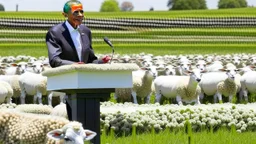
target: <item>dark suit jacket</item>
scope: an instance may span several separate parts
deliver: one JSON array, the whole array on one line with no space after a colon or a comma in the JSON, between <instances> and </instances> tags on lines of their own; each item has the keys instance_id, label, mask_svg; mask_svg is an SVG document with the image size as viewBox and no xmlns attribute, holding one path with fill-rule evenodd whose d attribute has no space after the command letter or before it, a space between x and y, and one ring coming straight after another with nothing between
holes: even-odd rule
<instances>
[{"instance_id":1,"label":"dark suit jacket","mask_svg":"<svg viewBox=\"0 0 256 144\"><path fill-rule=\"evenodd\" d=\"M76 49L73 42L70 34L65 22L54 26L47 32L46 37L46 43L48 48L48 52L49 62L52 68L53 67L57 67L59 66L72 64L78 62L79 62L79 60ZM89 28L82 24L82 25L79 26L79 30L81 37L82 52L81 57L81 61L85 63L103 63L103 61L102 60L98 60L93 51L91 44L92 41L91 32Z\"/></svg>"}]
</instances>

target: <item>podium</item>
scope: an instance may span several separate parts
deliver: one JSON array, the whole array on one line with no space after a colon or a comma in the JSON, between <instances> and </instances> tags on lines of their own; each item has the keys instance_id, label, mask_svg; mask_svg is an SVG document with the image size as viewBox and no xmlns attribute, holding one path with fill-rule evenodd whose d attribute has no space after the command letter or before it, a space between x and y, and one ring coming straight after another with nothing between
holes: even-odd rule
<instances>
[{"instance_id":1,"label":"podium","mask_svg":"<svg viewBox=\"0 0 256 144\"><path fill-rule=\"evenodd\" d=\"M57 91L64 92L68 95L71 100L72 116L72 120L78 121L82 123L84 128L89 129L96 132L97 136L91 141L94 144L100 144L100 99L105 99L110 97L110 93L114 92L115 88L132 88L132 71L139 69L138 65L134 64L115 63L113 64L83 64L67 65L59 67L46 70L41 74L47 77L47 91Z\"/></svg>"}]
</instances>

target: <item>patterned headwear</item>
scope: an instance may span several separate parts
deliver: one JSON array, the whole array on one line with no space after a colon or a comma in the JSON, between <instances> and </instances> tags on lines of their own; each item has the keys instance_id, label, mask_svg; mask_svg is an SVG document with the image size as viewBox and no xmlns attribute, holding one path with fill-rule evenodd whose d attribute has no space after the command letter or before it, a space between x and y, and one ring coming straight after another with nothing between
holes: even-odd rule
<instances>
[{"instance_id":1,"label":"patterned headwear","mask_svg":"<svg viewBox=\"0 0 256 144\"><path fill-rule=\"evenodd\" d=\"M72 14L74 11L80 10L84 10L83 9L82 3L78 1L71 0L67 2L66 2L64 6L63 11L64 13L68 13L71 9Z\"/></svg>"}]
</instances>

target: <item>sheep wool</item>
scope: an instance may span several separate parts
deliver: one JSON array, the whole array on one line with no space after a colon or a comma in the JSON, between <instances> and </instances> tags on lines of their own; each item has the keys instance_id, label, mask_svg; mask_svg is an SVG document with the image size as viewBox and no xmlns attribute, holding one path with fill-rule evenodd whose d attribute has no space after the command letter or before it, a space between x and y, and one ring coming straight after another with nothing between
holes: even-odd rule
<instances>
[{"instance_id":1,"label":"sheep wool","mask_svg":"<svg viewBox=\"0 0 256 144\"><path fill-rule=\"evenodd\" d=\"M69 120L63 118L46 115L43 115L31 114L19 112L15 110L6 109L0 111L0 141L4 141L7 144L23 143L28 144L44 144L47 140L47 136L46 138L47 132L48 132L52 130L61 128L70 121L67 121Z\"/></svg>"},{"instance_id":2,"label":"sheep wool","mask_svg":"<svg viewBox=\"0 0 256 144\"><path fill-rule=\"evenodd\" d=\"M131 95L132 89L130 88L116 88L115 91L115 99L117 99L118 103L120 101L127 102L131 102Z\"/></svg>"},{"instance_id":3,"label":"sheep wool","mask_svg":"<svg viewBox=\"0 0 256 144\"><path fill-rule=\"evenodd\" d=\"M234 95L236 94L238 87L236 83L235 82L235 81L227 79L224 81L220 82L217 86L217 88L218 92L219 92L223 95L227 97L227 96Z\"/></svg>"},{"instance_id":4,"label":"sheep wool","mask_svg":"<svg viewBox=\"0 0 256 144\"><path fill-rule=\"evenodd\" d=\"M6 101L7 103L11 103L11 98L13 95L13 90L10 85L10 84L4 81L0 81L0 103L4 103Z\"/></svg>"},{"instance_id":5,"label":"sheep wool","mask_svg":"<svg viewBox=\"0 0 256 144\"><path fill-rule=\"evenodd\" d=\"M53 108L50 114L50 115L55 116L63 117L64 118L68 119L67 111L66 108L66 104L62 103L58 105Z\"/></svg>"},{"instance_id":6,"label":"sheep wool","mask_svg":"<svg viewBox=\"0 0 256 144\"><path fill-rule=\"evenodd\" d=\"M195 84L191 86L190 85L186 85L178 87L177 90L177 94L185 101L191 101L197 99L198 95L201 93L201 89L199 85L197 84Z\"/></svg>"},{"instance_id":7,"label":"sheep wool","mask_svg":"<svg viewBox=\"0 0 256 144\"><path fill-rule=\"evenodd\" d=\"M141 77L141 75L133 75L133 91L135 91L138 97L143 98L147 97L152 91L151 89L152 85L153 77L150 73L149 71L144 71L144 73Z\"/></svg>"},{"instance_id":8,"label":"sheep wool","mask_svg":"<svg viewBox=\"0 0 256 144\"><path fill-rule=\"evenodd\" d=\"M1 75L0 78L0 80L4 81L10 84L12 89L13 89L13 96L11 96L15 98L20 97L21 93L21 89L19 83L19 75Z\"/></svg>"},{"instance_id":9,"label":"sheep wool","mask_svg":"<svg viewBox=\"0 0 256 144\"><path fill-rule=\"evenodd\" d=\"M47 105L30 104L21 104L23 105L18 105L16 108L16 110L26 113L42 114L46 114L48 115L52 112L53 108L51 106Z\"/></svg>"}]
</instances>

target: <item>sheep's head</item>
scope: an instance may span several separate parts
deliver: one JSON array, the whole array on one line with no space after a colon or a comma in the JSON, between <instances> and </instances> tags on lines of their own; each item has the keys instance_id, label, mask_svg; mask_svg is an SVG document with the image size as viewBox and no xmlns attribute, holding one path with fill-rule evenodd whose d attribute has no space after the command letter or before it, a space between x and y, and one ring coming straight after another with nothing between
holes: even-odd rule
<instances>
[{"instance_id":1,"label":"sheep's head","mask_svg":"<svg viewBox=\"0 0 256 144\"><path fill-rule=\"evenodd\" d=\"M81 123L77 122L71 122L67 124L61 129L58 129L51 131L47 133L48 138L58 141L64 140L64 143L80 144L84 144L84 141L88 141L92 139L96 136L96 133L92 131L88 130L84 130Z\"/></svg>"},{"instance_id":2,"label":"sheep's head","mask_svg":"<svg viewBox=\"0 0 256 144\"><path fill-rule=\"evenodd\" d=\"M239 69L229 68L227 69L220 69L220 71L222 71L226 72L227 75L229 80L234 80L235 79L235 75L236 75L238 71L239 73Z\"/></svg>"},{"instance_id":3,"label":"sheep's head","mask_svg":"<svg viewBox=\"0 0 256 144\"><path fill-rule=\"evenodd\" d=\"M194 70L189 70L185 72L188 73L190 75L190 79L191 77L194 81L199 82L201 81L202 73L203 73L207 72L205 71L206 70L202 71L199 69L192 69Z\"/></svg>"},{"instance_id":4,"label":"sheep's head","mask_svg":"<svg viewBox=\"0 0 256 144\"><path fill-rule=\"evenodd\" d=\"M32 64L31 68L32 67L34 72L38 74L44 71L44 64L41 62L36 62L32 63Z\"/></svg>"},{"instance_id":5,"label":"sheep's head","mask_svg":"<svg viewBox=\"0 0 256 144\"><path fill-rule=\"evenodd\" d=\"M175 68L177 68L171 65L169 65L165 67L165 74L168 75L176 75L176 71Z\"/></svg>"},{"instance_id":6,"label":"sheep's head","mask_svg":"<svg viewBox=\"0 0 256 144\"><path fill-rule=\"evenodd\" d=\"M18 64L14 63L10 64L13 66L17 67L17 72L18 74L22 74L26 72L28 67L28 63L26 62L19 62Z\"/></svg>"}]
</instances>

